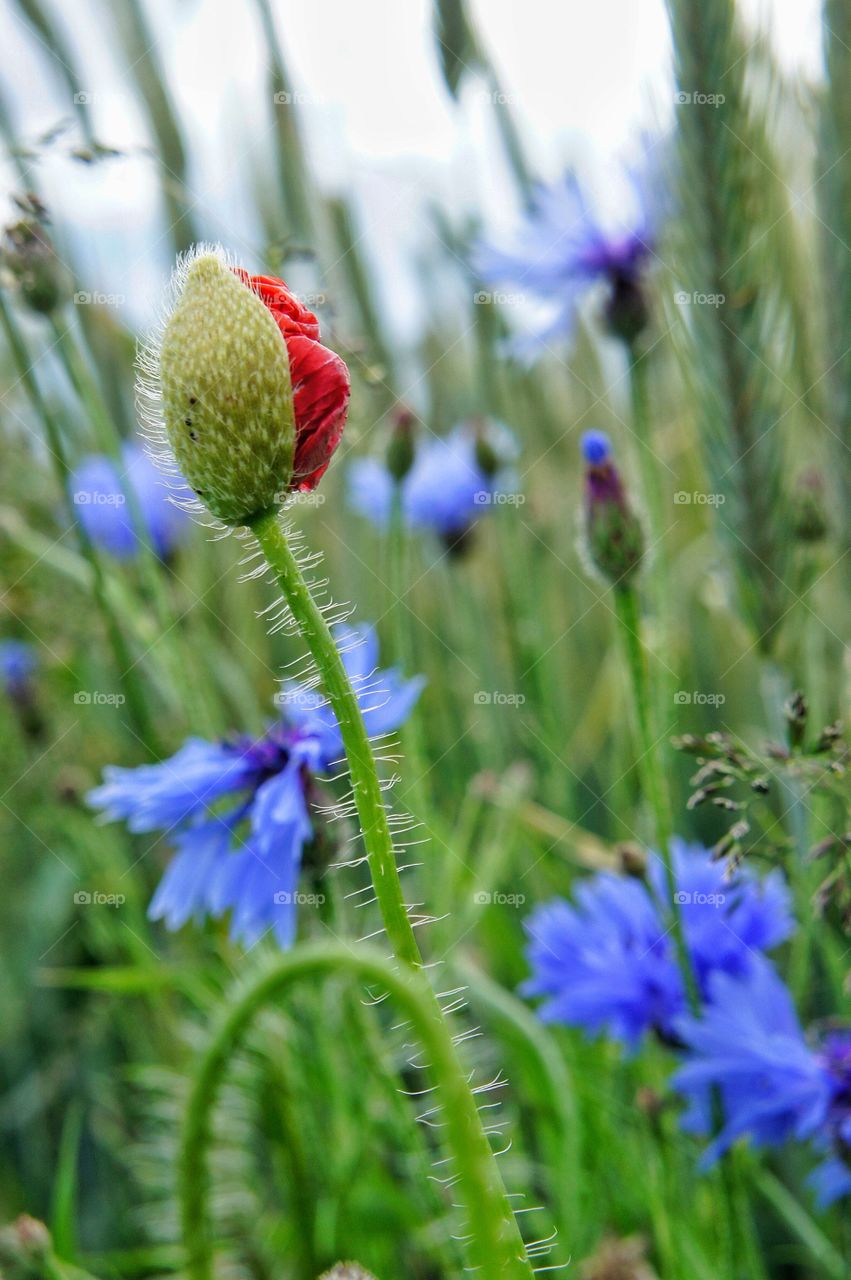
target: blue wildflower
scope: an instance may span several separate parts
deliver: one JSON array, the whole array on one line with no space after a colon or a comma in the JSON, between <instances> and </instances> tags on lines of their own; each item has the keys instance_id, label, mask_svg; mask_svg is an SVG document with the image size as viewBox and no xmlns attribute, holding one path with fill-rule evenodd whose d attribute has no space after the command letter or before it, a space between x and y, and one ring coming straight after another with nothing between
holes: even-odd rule
<instances>
[{"instance_id":1,"label":"blue wildflower","mask_svg":"<svg viewBox=\"0 0 851 1280\"><path fill-rule=\"evenodd\" d=\"M543 1020L582 1027L591 1034L605 1032L632 1048L649 1029L674 1039L678 1017L686 1009L686 996L669 924L657 904L665 900L664 868L656 858L648 871L649 887L636 879L605 872L577 884L574 904L560 899L541 907L527 920L528 954L533 976L523 985L525 995L545 997L540 1013ZM731 883L707 850L675 840L672 852L686 942L702 998L709 999L711 975L720 971L738 979L747 976L762 953L786 939L793 929L788 890L779 870L761 880L744 868Z\"/></svg>"},{"instance_id":2,"label":"blue wildflower","mask_svg":"<svg viewBox=\"0 0 851 1280\"><path fill-rule=\"evenodd\" d=\"M37 659L34 647L26 642L14 639L0 640L0 679L8 696L19 697L28 687L37 666Z\"/></svg>"},{"instance_id":3,"label":"blue wildflower","mask_svg":"<svg viewBox=\"0 0 851 1280\"><path fill-rule=\"evenodd\" d=\"M419 443L412 464L398 484L403 519L410 528L433 531L452 550L462 544L476 517L491 505L495 495L508 493L513 487L512 478L505 465L514 454L514 443L508 429L490 422L484 430L479 423L462 423L447 437L431 437ZM386 464L374 458L361 458L349 468L348 495L352 508L382 529L387 527L391 515L397 483Z\"/></svg>"},{"instance_id":4,"label":"blue wildflower","mask_svg":"<svg viewBox=\"0 0 851 1280\"><path fill-rule=\"evenodd\" d=\"M479 278L487 285L511 285L543 304L544 319L532 336L532 346L573 334L579 301L588 288L600 282L608 289L604 315L611 332L631 343L646 323L643 277L656 245L661 218L648 171L635 169L627 174L634 194L633 213L616 231L606 227L588 202L574 174L570 173L553 185L538 184L531 209L524 216L511 240L503 244L481 239L474 249L472 265Z\"/></svg>"},{"instance_id":5,"label":"blue wildflower","mask_svg":"<svg viewBox=\"0 0 851 1280\"><path fill-rule=\"evenodd\" d=\"M341 732L332 710L314 690L290 682L278 698L283 713L260 738L241 737L218 743L191 738L170 760L133 769L107 767L102 785L91 792L87 800L109 820L123 820L132 832L164 831L177 848L150 905L149 915L174 931L191 919L216 918L230 912L230 936L249 947L271 929L281 946L290 947L295 937L297 883L305 848L318 835L309 805L316 774L340 761L344 754ZM372 627L339 627L335 636L371 737L396 730L410 714L424 683L422 677L405 681L397 670L378 670L377 638Z\"/></svg>"},{"instance_id":6,"label":"blue wildflower","mask_svg":"<svg viewBox=\"0 0 851 1280\"><path fill-rule=\"evenodd\" d=\"M132 442L124 446L122 468L105 455L89 455L75 470L70 481L70 490L80 521L93 543L119 558L126 559L137 554L139 542L136 520L137 514L144 527L144 535L158 556L166 560L174 551L187 530L189 517L185 511L169 500L169 492L161 474L142 448Z\"/></svg>"},{"instance_id":7,"label":"blue wildflower","mask_svg":"<svg viewBox=\"0 0 851 1280\"><path fill-rule=\"evenodd\" d=\"M611 458L611 446L608 436L602 431L592 429L584 432L581 438L581 452L585 462L593 466L600 466Z\"/></svg>"},{"instance_id":8,"label":"blue wildflower","mask_svg":"<svg viewBox=\"0 0 851 1280\"><path fill-rule=\"evenodd\" d=\"M851 1191L851 1027L828 1032L819 1045L811 1046L802 1032L789 991L771 967L765 962L754 965L745 982L720 972L711 975L709 1005L699 1019L685 1014L677 1022L678 1033L691 1052L688 1061L672 1076L672 1087L691 1103L680 1122L687 1131L706 1133L712 1132L712 1090L719 1090L724 1124L701 1158L704 1167L711 1163L737 1139L747 1134L759 1146L779 1145L791 1139L811 1141L819 1154L830 1153L810 1178L820 1204L827 1204Z\"/></svg>"}]
</instances>

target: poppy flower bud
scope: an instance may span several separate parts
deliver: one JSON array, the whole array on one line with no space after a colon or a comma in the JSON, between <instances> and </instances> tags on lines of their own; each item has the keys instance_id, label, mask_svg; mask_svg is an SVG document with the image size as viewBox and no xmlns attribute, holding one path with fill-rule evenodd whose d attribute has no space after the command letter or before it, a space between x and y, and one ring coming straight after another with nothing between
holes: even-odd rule
<instances>
[{"instance_id":1,"label":"poppy flower bud","mask_svg":"<svg viewBox=\"0 0 851 1280\"><path fill-rule=\"evenodd\" d=\"M582 453L587 465L585 476L585 521L588 549L593 564L608 581L616 585L624 585L635 573L641 562L644 549L644 537L639 519L629 506L619 474L612 460L608 437L600 431L587 431L582 438Z\"/></svg>"},{"instance_id":2,"label":"poppy flower bud","mask_svg":"<svg viewBox=\"0 0 851 1280\"><path fill-rule=\"evenodd\" d=\"M320 344L317 318L303 306L282 281L232 269L218 252L206 251L191 258L177 269L175 308L166 322L159 351L152 353L153 398L160 403L166 439L178 469L209 511L227 525L243 525L259 512L279 506L289 491L313 489L326 469L343 431L349 400L349 376L343 360Z\"/></svg>"}]
</instances>

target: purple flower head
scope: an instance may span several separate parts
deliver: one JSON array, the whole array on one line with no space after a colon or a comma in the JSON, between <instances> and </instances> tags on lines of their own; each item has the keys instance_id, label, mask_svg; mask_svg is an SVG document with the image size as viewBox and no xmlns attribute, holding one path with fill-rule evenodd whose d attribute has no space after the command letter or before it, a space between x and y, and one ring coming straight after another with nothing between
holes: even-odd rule
<instances>
[{"instance_id":1,"label":"purple flower head","mask_svg":"<svg viewBox=\"0 0 851 1280\"><path fill-rule=\"evenodd\" d=\"M639 569L644 553L644 535L641 522L631 508L618 470L612 458L610 442L604 433L594 430L583 434L581 441L582 453L586 463L584 482L585 527L588 553L593 564L607 582L620 585L627 581Z\"/></svg>"},{"instance_id":2,"label":"purple flower head","mask_svg":"<svg viewBox=\"0 0 851 1280\"><path fill-rule=\"evenodd\" d=\"M680 1122L686 1131L708 1133L712 1132L712 1089L719 1090L724 1124L703 1155L702 1166L707 1167L737 1139L747 1135L759 1146L776 1146L790 1140L809 1140L820 1155L827 1157L810 1178L819 1203L823 1205L851 1192L851 1028L830 1032L816 1048L804 1037L788 990L767 961L754 964L744 978L717 971L709 977L710 999L700 1019L685 1014L677 1020L677 1032L690 1051L688 1061L672 1076L672 1087L690 1103Z\"/></svg>"},{"instance_id":3,"label":"purple flower head","mask_svg":"<svg viewBox=\"0 0 851 1280\"><path fill-rule=\"evenodd\" d=\"M27 690L31 679L37 667L37 657L33 646L26 642L14 639L0 640L0 679L8 696L18 697Z\"/></svg>"},{"instance_id":4,"label":"purple flower head","mask_svg":"<svg viewBox=\"0 0 851 1280\"><path fill-rule=\"evenodd\" d=\"M157 555L164 559L174 551L188 529L189 518L186 512L169 500L169 490L161 474L142 448L132 442L124 446L122 467L103 455L89 455L75 470L70 481L70 491L78 518L94 544L120 559L131 558L138 552L139 543L138 518L144 526L142 536L149 541Z\"/></svg>"},{"instance_id":5,"label":"purple flower head","mask_svg":"<svg viewBox=\"0 0 851 1280\"><path fill-rule=\"evenodd\" d=\"M675 1039L679 1015L686 1009L686 996L669 925L656 903L664 900L664 868L656 857L649 872L653 894L639 880L606 872L579 882L572 902L557 900L536 910L525 924L530 940L527 953L533 976L523 986L524 995L545 997L539 1013L543 1020L581 1027L590 1034L605 1033L633 1048L648 1030ZM748 974L764 952L788 937L793 928L786 885L778 871L759 881L747 868L731 883L724 882L724 871L704 848L674 841L674 863L687 946L703 1000L710 999L710 978L719 971L737 979Z\"/></svg>"},{"instance_id":6,"label":"purple flower head","mask_svg":"<svg viewBox=\"0 0 851 1280\"><path fill-rule=\"evenodd\" d=\"M217 918L230 911L230 936L249 947L270 929L282 947L292 946L296 927L297 884L305 847L313 841L316 831L309 804L316 774L333 766L344 754L339 726L331 709L314 690L290 683L277 698L282 714L260 738L241 737L218 743L191 738L171 759L133 769L107 767L102 785L91 792L87 800L109 820L121 820L134 832L164 831L177 848L150 905L149 915L174 931L191 919ZM405 680L396 670L379 670L376 635L371 627L338 627L335 636L371 737L398 729L410 713L423 687L423 678Z\"/></svg>"},{"instance_id":7,"label":"purple flower head","mask_svg":"<svg viewBox=\"0 0 851 1280\"><path fill-rule=\"evenodd\" d=\"M589 203L575 175L570 173L552 186L538 184L533 205L507 243L480 239L473 252L472 267L484 284L512 286L534 297L545 307L546 317L532 337L540 346L557 337L572 337L579 301L588 288L601 281L607 288L606 318L611 330L630 342L644 326L646 315L643 294L643 274L653 254L661 220L660 205L648 168L630 170L627 175L633 196L631 214L616 228L607 227Z\"/></svg>"},{"instance_id":8,"label":"purple flower head","mask_svg":"<svg viewBox=\"0 0 851 1280\"><path fill-rule=\"evenodd\" d=\"M502 424L488 423L484 434L480 424L461 423L446 438L431 436L419 442L412 465L398 484L402 515L408 527L419 530L431 530L451 547L467 533L476 518L492 504L495 495L510 492L515 486L506 465L515 452L513 437ZM380 528L386 528L390 520L397 484L384 463L372 458L358 459L350 468L348 492L351 507ZM494 472L483 465L484 443L491 454L503 461Z\"/></svg>"}]
</instances>

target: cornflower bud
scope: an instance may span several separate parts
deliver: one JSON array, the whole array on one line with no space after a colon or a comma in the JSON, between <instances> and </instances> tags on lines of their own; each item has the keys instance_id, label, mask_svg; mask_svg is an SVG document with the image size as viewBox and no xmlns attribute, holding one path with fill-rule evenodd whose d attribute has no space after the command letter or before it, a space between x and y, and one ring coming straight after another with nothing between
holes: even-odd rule
<instances>
[{"instance_id":1,"label":"cornflower bud","mask_svg":"<svg viewBox=\"0 0 851 1280\"><path fill-rule=\"evenodd\" d=\"M640 521L629 505L618 470L612 460L609 438L601 431L587 431L582 438L582 453L586 463L585 482L585 521L588 549L592 562L605 579L614 585L625 585L637 571L643 557L644 539Z\"/></svg>"}]
</instances>

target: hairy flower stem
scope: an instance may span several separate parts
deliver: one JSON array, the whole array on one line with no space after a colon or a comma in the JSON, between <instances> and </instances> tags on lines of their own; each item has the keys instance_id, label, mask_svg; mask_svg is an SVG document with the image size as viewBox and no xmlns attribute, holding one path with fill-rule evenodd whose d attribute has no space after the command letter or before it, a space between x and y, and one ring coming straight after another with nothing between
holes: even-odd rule
<instances>
[{"instance_id":1,"label":"hairy flower stem","mask_svg":"<svg viewBox=\"0 0 851 1280\"><path fill-rule=\"evenodd\" d=\"M328 624L310 592L275 510L255 515L249 525L275 575L319 670L321 682L338 722L350 768L353 791L372 880L387 935L395 957L406 970L422 971L423 963L403 896L382 788L359 705ZM528 1279L531 1273L516 1223L467 1078L457 1056L439 1004L429 984L424 981L421 992L422 1013L427 1015L428 1035L416 1020L442 1091L451 1090L458 1114L455 1134L465 1147L463 1154L455 1151L459 1174L467 1187L473 1252L487 1252L491 1263L480 1261L484 1274ZM432 1041L444 1038L438 1054Z\"/></svg>"},{"instance_id":2,"label":"hairy flower stem","mask_svg":"<svg viewBox=\"0 0 851 1280\"><path fill-rule=\"evenodd\" d=\"M636 762L642 789L652 811L657 846L664 865L671 929L690 1007L694 1013L699 1012L699 999L693 970L688 952L677 895L677 884L671 849L673 826L670 798L658 749L660 738L657 728L645 651L641 633L641 612L636 590L628 584L614 587L615 604L629 669L638 738L638 754Z\"/></svg>"},{"instance_id":3,"label":"hairy flower stem","mask_svg":"<svg viewBox=\"0 0 851 1280\"><path fill-rule=\"evenodd\" d=\"M471 1265L493 1280L531 1280L532 1272L487 1138L482 1129L476 1103L444 1019L425 974L403 966L398 972L372 947L322 943L304 946L278 959L273 967L256 979L226 1009L194 1076L182 1131L178 1171L181 1218L190 1280L212 1280L213 1236L206 1209L209 1201L209 1150L212 1139L212 1115L227 1064L256 1015L299 981L344 974L388 992L421 1041L431 1076L439 1088L447 1145L454 1159L459 1191L468 1214Z\"/></svg>"},{"instance_id":4,"label":"hairy flower stem","mask_svg":"<svg viewBox=\"0 0 851 1280\"><path fill-rule=\"evenodd\" d=\"M275 574L300 631L318 667L322 685L338 721L350 768L353 792L376 894L388 937L397 959L414 968L422 967L422 960L404 902L382 789L358 702L331 632L306 583L280 523L277 510L255 516L250 525L267 561Z\"/></svg>"}]
</instances>

